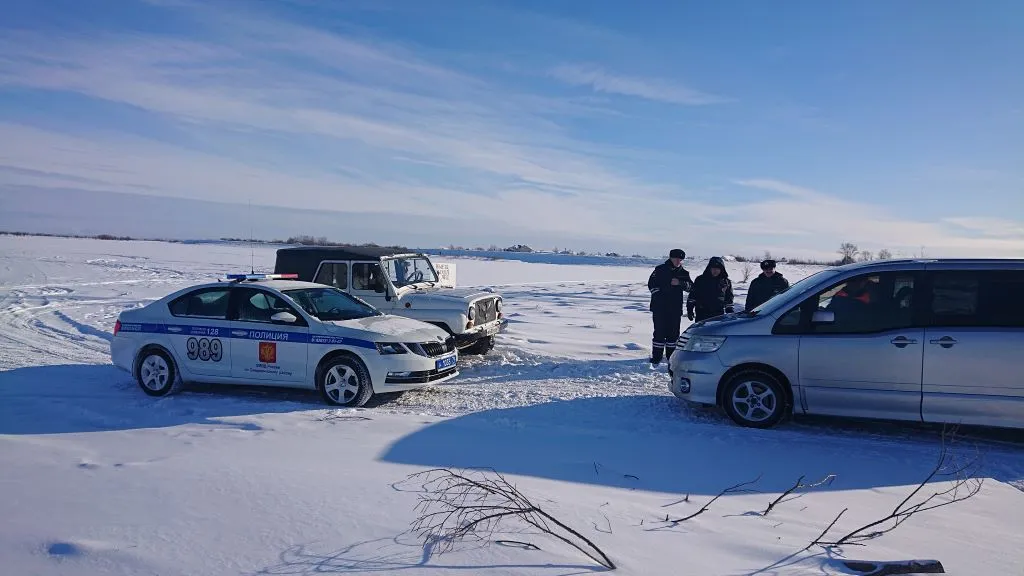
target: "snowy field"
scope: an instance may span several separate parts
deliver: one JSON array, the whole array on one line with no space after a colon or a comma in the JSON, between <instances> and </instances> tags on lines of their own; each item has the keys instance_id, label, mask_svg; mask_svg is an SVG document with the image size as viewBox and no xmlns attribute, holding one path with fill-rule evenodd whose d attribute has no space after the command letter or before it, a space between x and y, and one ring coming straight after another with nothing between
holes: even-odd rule
<instances>
[{"instance_id":1,"label":"snowy field","mask_svg":"<svg viewBox=\"0 0 1024 576\"><path fill-rule=\"evenodd\" d=\"M560 265L456 258L459 285L496 286L504 293L511 326L489 356L470 358L459 380L381 400L362 410L327 410L314 392L200 386L161 400L144 396L130 376L110 366L108 340L117 313L188 285L249 268L250 249L245 247L0 236L0 573L16 575L180 575L405 573L414 574L586 574L602 568L566 544L510 519L486 542L466 541L438 557L409 531L418 497L407 475L438 467L489 467L509 477L535 504L597 544L618 566L616 573L635 575L852 574L839 560L939 559L949 574L1024 575L1024 443L1013 437L986 437L952 447L958 457L982 456L982 490L969 500L913 516L894 531L856 546L806 548L846 508L828 537L835 539L887 515L933 470L941 446L935 431L911 426L801 420L772 431L741 430L716 412L686 408L667 392L667 374L647 369L650 334L645 267ZM765 507L802 477L809 484L834 474L831 482L791 493L766 516ZM757 479L745 492L725 495L686 522L664 522L696 514L725 488ZM257 271L273 268L273 248L257 247L253 255ZM940 477L908 502L912 505L951 486ZM745 294L740 263L729 263L739 302ZM814 269L781 267L792 282ZM694 277L704 268L702 262L687 265Z\"/></svg>"}]
</instances>

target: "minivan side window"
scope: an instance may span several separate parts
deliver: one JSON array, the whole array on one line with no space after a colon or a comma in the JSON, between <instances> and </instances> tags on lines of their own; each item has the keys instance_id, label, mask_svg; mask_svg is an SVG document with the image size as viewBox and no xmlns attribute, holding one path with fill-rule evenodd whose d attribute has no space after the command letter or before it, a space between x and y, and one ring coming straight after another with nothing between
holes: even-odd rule
<instances>
[{"instance_id":1,"label":"minivan side window","mask_svg":"<svg viewBox=\"0 0 1024 576\"><path fill-rule=\"evenodd\" d=\"M1004 270L992 271L975 270L971 271L936 271L931 273L931 294L929 306L929 326L956 327L1024 327L1024 304L1020 297L1024 290L1024 271Z\"/></svg>"},{"instance_id":2,"label":"minivan side window","mask_svg":"<svg viewBox=\"0 0 1024 576\"><path fill-rule=\"evenodd\" d=\"M868 334L908 328L914 325L914 311L913 300L915 285L915 274L907 272L881 272L856 276L818 293L781 317L774 330L776 334ZM824 324L810 324L814 311L832 311L835 322Z\"/></svg>"},{"instance_id":3,"label":"minivan side window","mask_svg":"<svg viewBox=\"0 0 1024 576\"><path fill-rule=\"evenodd\" d=\"M323 262L320 267L313 282L335 287L342 290L346 290L348 286L348 263L337 263Z\"/></svg>"}]
</instances>

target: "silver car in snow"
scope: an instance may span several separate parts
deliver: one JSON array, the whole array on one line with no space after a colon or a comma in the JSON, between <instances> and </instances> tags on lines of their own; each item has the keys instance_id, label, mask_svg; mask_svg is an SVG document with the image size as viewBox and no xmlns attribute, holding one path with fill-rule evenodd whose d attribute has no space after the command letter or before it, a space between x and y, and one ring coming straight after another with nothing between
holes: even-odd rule
<instances>
[{"instance_id":1,"label":"silver car in snow","mask_svg":"<svg viewBox=\"0 0 1024 576\"><path fill-rule=\"evenodd\" d=\"M732 420L745 427L770 428L793 413L1013 428L1024 428L1024 260L960 259L870 261L825 269L802 280L755 309L697 322L686 329L670 362L670 389L680 400L722 407Z\"/></svg>"}]
</instances>

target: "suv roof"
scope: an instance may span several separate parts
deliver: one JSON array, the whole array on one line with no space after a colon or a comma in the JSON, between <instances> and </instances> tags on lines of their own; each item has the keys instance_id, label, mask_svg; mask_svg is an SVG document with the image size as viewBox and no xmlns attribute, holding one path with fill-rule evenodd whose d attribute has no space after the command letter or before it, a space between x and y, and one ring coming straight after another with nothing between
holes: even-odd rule
<instances>
[{"instance_id":1,"label":"suv roof","mask_svg":"<svg viewBox=\"0 0 1024 576\"><path fill-rule=\"evenodd\" d=\"M303 246L277 249L274 273L293 273L298 274L300 279L312 281L321 262L326 260L347 261L377 261L381 258L395 255L416 254L406 249L375 247L318 247Z\"/></svg>"},{"instance_id":2,"label":"suv roof","mask_svg":"<svg viewBox=\"0 0 1024 576\"><path fill-rule=\"evenodd\" d=\"M332 247L310 246L282 248L277 250L278 257L284 256L309 257L318 256L322 259L343 260L376 259L383 257L414 253L414 251L398 248L344 246Z\"/></svg>"}]
</instances>

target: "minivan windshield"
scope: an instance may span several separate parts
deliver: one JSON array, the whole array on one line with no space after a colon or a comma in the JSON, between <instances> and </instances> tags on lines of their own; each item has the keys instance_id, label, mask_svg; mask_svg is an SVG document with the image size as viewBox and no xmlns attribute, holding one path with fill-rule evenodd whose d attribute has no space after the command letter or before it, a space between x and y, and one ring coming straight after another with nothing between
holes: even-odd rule
<instances>
[{"instance_id":1,"label":"minivan windshield","mask_svg":"<svg viewBox=\"0 0 1024 576\"><path fill-rule=\"evenodd\" d=\"M766 315L771 314L779 308L787 304L818 284L819 282L839 273L833 269L823 269L800 280L792 284L788 290L775 296L751 310L741 313L749 316Z\"/></svg>"},{"instance_id":2,"label":"minivan windshield","mask_svg":"<svg viewBox=\"0 0 1024 576\"><path fill-rule=\"evenodd\" d=\"M438 277L428 258L420 256L400 256L384 259L383 264L390 280L395 287L399 288L420 283L437 283Z\"/></svg>"},{"instance_id":3,"label":"minivan windshield","mask_svg":"<svg viewBox=\"0 0 1024 576\"><path fill-rule=\"evenodd\" d=\"M281 291L310 315L322 321L339 321L350 320L383 315L380 311L343 291L332 287L310 288Z\"/></svg>"}]
</instances>

